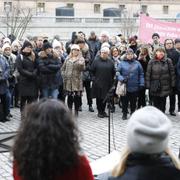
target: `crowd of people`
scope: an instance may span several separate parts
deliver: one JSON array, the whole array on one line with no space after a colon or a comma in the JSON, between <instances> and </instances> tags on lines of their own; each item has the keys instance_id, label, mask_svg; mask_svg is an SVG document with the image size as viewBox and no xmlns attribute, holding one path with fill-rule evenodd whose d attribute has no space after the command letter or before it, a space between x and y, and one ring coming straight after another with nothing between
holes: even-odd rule
<instances>
[{"instance_id":1,"label":"crowd of people","mask_svg":"<svg viewBox=\"0 0 180 180\"><path fill-rule=\"evenodd\" d=\"M20 108L21 116L22 121L17 134L13 148L13 176L15 180L56 180L61 179L90 180L94 179L91 168L85 154L80 147L78 127L73 115L77 117L82 109L82 97L85 89L86 95L88 110L93 113L93 98L95 98L99 118L109 117L106 111L106 105L107 101L111 100L111 112L116 112L115 104L117 103L121 106L123 115L121 119L126 120L129 112L131 116L128 121L127 132L127 145L118 164L112 171L98 176L99 180L124 180L147 179L159 180L163 179L180 180L180 161L173 155L168 146L168 142L171 126L171 122L165 114L166 108L166 100L169 96L169 114L176 117L176 110L180 113L180 39L166 39L162 45L160 42L160 37L158 33L151 34L153 43L147 44L140 42L136 36L125 39L121 34L111 37L108 32L103 31L98 38L95 32L91 32L87 39L85 33L81 32L72 32L72 38L64 45L57 35L51 41L46 37L40 36L27 38L23 41L6 37L1 39L0 60L0 121L3 122L9 121L12 116L11 112L11 108L15 107ZM115 94L118 82L126 83L126 94L119 97ZM68 108L64 105L67 104Z\"/></svg>"},{"instance_id":2,"label":"crowd of people","mask_svg":"<svg viewBox=\"0 0 180 180\"><path fill-rule=\"evenodd\" d=\"M107 95L112 88L117 86L118 81L126 84L127 91L126 95L119 97L115 94L115 89L112 93L111 104L112 102L111 112L115 112L115 104L119 103L122 108L123 115L121 119L126 120L128 117L128 113L132 114L136 110L147 105L153 105L165 113L166 109L166 100L169 96L169 114L176 117L176 110L180 113L180 37L174 40L170 38L165 40L163 45L160 42L160 37L158 33L152 34L152 43L142 43L136 35L127 39L120 34L110 37L108 32L102 31L99 38L93 30L88 37L81 31L79 32L73 32L70 40L64 45L61 41L59 36L55 36L52 40L40 35L35 37L29 37L20 42L12 36L2 38L0 45L0 108L2 112L1 122L9 121L12 116L10 111L12 107L19 107L22 113L26 104L44 98L53 98L66 102L71 112L78 116L78 112L82 110L82 97L85 89L89 112L94 112L93 103L93 98L95 98L99 118L109 117L106 111Z\"/></svg>"}]
</instances>

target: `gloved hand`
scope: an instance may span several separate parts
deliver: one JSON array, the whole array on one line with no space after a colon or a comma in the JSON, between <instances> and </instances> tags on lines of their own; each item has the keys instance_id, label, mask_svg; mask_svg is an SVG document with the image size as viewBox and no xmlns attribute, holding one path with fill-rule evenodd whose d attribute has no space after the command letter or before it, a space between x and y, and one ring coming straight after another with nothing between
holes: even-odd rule
<instances>
[{"instance_id":1,"label":"gloved hand","mask_svg":"<svg viewBox=\"0 0 180 180\"><path fill-rule=\"evenodd\" d=\"M123 83L127 83L128 79L126 78L124 78L123 82L122 80Z\"/></svg>"}]
</instances>

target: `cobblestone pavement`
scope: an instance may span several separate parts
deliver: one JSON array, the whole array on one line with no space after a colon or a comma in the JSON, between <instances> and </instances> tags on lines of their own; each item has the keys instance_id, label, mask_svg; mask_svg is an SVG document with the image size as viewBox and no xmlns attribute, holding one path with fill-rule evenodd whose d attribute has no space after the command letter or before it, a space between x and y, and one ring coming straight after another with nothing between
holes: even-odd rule
<instances>
[{"instance_id":1,"label":"cobblestone pavement","mask_svg":"<svg viewBox=\"0 0 180 180\"><path fill-rule=\"evenodd\" d=\"M97 110L93 113L88 111L88 108L85 100L82 112L79 113L79 117L77 121L82 134L82 147L91 162L104 156L108 154L108 118L97 118ZM121 151L121 148L125 146L126 136L126 129L127 121L123 121L121 118L122 115L121 110L117 105L116 108L116 112L112 115L111 113L111 151L115 150ZM12 158L11 153L8 152L4 153L0 153L0 180L12 180ZM178 149L180 146L180 115L173 117L168 115L172 121L173 127L170 138L170 146L177 155ZM12 111L13 117L11 121L4 123L0 123L0 133L11 132L17 131L18 127L20 123L20 116L19 109L15 108ZM95 104L94 107L95 109Z\"/></svg>"}]
</instances>

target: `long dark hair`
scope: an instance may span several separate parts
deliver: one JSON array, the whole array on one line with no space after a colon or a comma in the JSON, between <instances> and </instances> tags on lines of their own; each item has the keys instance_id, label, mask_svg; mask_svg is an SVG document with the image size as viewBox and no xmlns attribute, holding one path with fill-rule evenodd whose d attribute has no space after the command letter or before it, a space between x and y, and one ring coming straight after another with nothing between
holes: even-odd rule
<instances>
[{"instance_id":1,"label":"long dark hair","mask_svg":"<svg viewBox=\"0 0 180 180\"><path fill-rule=\"evenodd\" d=\"M18 173L24 180L51 180L58 176L63 174L67 170L76 166L79 162L79 155L80 149L78 136L79 132L72 117L67 107L62 103L56 100L49 99L47 100L40 100L39 102L35 102L25 108L24 114L25 118L20 127L19 132L17 136L13 150L14 161L17 165Z\"/></svg>"}]
</instances>

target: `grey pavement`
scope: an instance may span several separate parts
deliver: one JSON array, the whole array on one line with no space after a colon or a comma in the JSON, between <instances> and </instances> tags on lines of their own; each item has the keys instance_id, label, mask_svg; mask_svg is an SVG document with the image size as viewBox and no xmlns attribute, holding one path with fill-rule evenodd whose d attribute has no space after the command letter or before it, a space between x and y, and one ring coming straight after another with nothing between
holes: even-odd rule
<instances>
[{"instance_id":1,"label":"grey pavement","mask_svg":"<svg viewBox=\"0 0 180 180\"><path fill-rule=\"evenodd\" d=\"M97 117L97 113L94 102L94 106L95 112L89 112L86 104L86 100L83 100L83 110L79 114L77 121L79 128L81 132L81 146L85 153L88 157L90 162L98 159L108 154L108 118L101 118L103 119ZM116 112L113 114L111 114L111 151L115 150L120 151L125 146L126 138L126 129L127 121L123 121L121 118L122 116L121 109L116 104ZM0 180L12 180L12 158L11 153L7 152L2 152L4 153L0 153ZM180 146L180 114L175 117L170 116L167 114L170 119L172 120L173 126L170 137L170 146L176 155L178 154L178 150ZM4 133L8 133L17 131L20 123L20 116L19 109L15 108L11 110L13 117L9 122L4 123L0 123L0 134Z\"/></svg>"}]
</instances>

